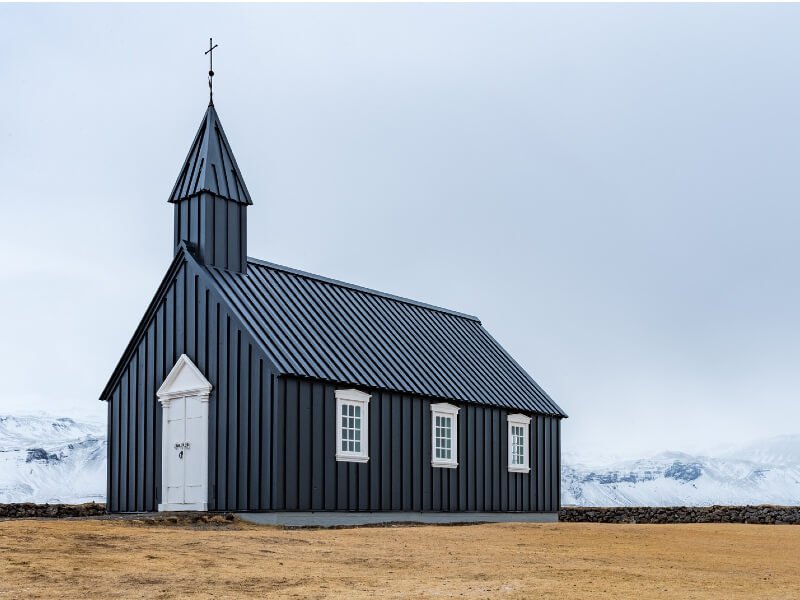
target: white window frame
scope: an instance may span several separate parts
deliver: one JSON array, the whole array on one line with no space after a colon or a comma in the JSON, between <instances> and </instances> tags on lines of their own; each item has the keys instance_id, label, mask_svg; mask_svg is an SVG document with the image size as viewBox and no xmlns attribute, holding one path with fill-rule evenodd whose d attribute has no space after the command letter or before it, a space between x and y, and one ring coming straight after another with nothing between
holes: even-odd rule
<instances>
[{"instance_id":1,"label":"white window frame","mask_svg":"<svg viewBox=\"0 0 800 600\"><path fill-rule=\"evenodd\" d=\"M507 441L508 449L508 471L519 473L530 473L530 424L531 418L522 414L511 414L507 416L508 426L508 435ZM524 432L523 449L523 464L512 464L513 455L512 440L512 427L519 427L522 427Z\"/></svg>"},{"instance_id":2,"label":"white window frame","mask_svg":"<svg viewBox=\"0 0 800 600\"><path fill-rule=\"evenodd\" d=\"M370 395L355 389L345 389L343 390L335 390L336 404L336 452L335 456L337 461L342 461L364 463L368 462L369 458L368 450L369 446L369 405ZM361 408L361 423L360 434L361 450L357 452L342 451L342 427L341 422L344 406L357 405Z\"/></svg>"},{"instance_id":3,"label":"white window frame","mask_svg":"<svg viewBox=\"0 0 800 600\"><path fill-rule=\"evenodd\" d=\"M431 415L431 465L435 468L458 468L458 416L459 408L448 403L438 403L430 405ZM436 416L450 417L451 421L451 459L436 458Z\"/></svg>"}]
</instances>

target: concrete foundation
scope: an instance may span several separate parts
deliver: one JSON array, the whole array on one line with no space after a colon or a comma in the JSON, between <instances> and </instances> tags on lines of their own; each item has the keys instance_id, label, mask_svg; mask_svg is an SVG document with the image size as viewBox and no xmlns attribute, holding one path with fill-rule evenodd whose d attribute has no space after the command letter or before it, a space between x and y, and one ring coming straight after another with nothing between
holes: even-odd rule
<instances>
[{"instance_id":1,"label":"concrete foundation","mask_svg":"<svg viewBox=\"0 0 800 600\"><path fill-rule=\"evenodd\" d=\"M519 512L453 512L449 513L439 512L250 512L248 513L236 513L241 520L253 523L290 526L306 526L325 527L396 523L449 524L458 524L506 522L521 522L538 523L558 521L558 512L546 512L527 513Z\"/></svg>"}]
</instances>

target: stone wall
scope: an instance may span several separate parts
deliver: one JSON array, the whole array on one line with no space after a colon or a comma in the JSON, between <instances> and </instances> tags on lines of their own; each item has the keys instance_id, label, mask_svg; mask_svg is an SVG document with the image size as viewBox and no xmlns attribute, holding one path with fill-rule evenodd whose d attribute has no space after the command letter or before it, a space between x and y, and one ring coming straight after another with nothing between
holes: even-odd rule
<instances>
[{"instance_id":1,"label":"stone wall","mask_svg":"<svg viewBox=\"0 0 800 600\"><path fill-rule=\"evenodd\" d=\"M753 506L668 507L563 507L558 516L562 522L624 523L666 524L671 523L742 523L765 524L800 524L800 506L788 507L782 506L759 505Z\"/></svg>"},{"instance_id":2,"label":"stone wall","mask_svg":"<svg viewBox=\"0 0 800 600\"><path fill-rule=\"evenodd\" d=\"M100 504L92 502L88 503L75 505L61 504L40 504L28 503L0 504L0 519L7 518L24 518L39 517L54 518L77 517L91 517L105 514L105 504Z\"/></svg>"},{"instance_id":3,"label":"stone wall","mask_svg":"<svg viewBox=\"0 0 800 600\"><path fill-rule=\"evenodd\" d=\"M563 507L559 513L559 519L563 522L624 523L643 523L656 524L679 523L743 523L766 524L800 524L800 506L791 507L760 505L754 506L667 507ZM89 517L105 515L105 505L92 502L78 505L21 503L13 504L0 504L0 519L9 518L28 518L39 517L48 518Z\"/></svg>"}]
</instances>

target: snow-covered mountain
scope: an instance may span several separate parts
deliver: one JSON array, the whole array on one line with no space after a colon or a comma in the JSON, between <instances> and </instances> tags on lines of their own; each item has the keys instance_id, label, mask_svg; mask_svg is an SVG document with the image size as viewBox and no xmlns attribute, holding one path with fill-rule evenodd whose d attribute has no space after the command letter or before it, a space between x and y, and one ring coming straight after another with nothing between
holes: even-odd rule
<instances>
[{"instance_id":1,"label":"snow-covered mountain","mask_svg":"<svg viewBox=\"0 0 800 600\"><path fill-rule=\"evenodd\" d=\"M731 505L760 504L800 505L800 434L766 439L726 449L712 455L694 455L677 452L665 452L649 458L588 465L586 460L572 460L565 456L562 472L562 502L566 505L597 506L671 506L690 505L699 506L716 504Z\"/></svg>"},{"instance_id":2,"label":"snow-covered mountain","mask_svg":"<svg viewBox=\"0 0 800 600\"><path fill-rule=\"evenodd\" d=\"M646 459L625 460L578 458L565 453L562 471L562 502L566 505L599 506L656 506L730 504L767 504L800 505L800 435L777 437L725 448L701 456L669 451ZM104 424L71 419L40 415L0 416L0 503L19 502L56 502L73 503L105 500L106 460L106 444Z\"/></svg>"},{"instance_id":3,"label":"snow-covered mountain","mask_svg":"<svg viewBox=\"0 0 800 600\"><path fill-rule=\"evenodd\" d=\"M94 500L102 502L105 498L106 464L106 441L103 424L81 422L68 418L59 418L41 415L0 416L0 503L24 502L51 503L80 503Z\"/></svg>"}]
</instances>

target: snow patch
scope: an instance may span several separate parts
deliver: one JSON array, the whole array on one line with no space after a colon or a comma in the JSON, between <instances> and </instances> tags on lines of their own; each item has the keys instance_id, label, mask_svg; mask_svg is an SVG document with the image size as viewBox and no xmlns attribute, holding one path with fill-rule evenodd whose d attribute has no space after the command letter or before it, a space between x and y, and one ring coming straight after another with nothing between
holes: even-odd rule
<instances>
[{"instance_id":1,"label":"snow patch","mask_svg":"<svg viewBox=\"0 0 800 600\"><path fill-rule=\"evenodd\" d=\"M772 504L785 505L800 505L800 435L774 438L748 443L736 448L729 448L720 456L693 455L679 452L665 452L650 458L613 462L603 466L572 463L565 459L562 471L562 504L567 505L590 506L687 506Z\"/></svg>"},{"instance_id":2,"label":"snow patch","mask_svg":"<svg viewBox=\"0 0 800 600\"><path fill-rule=\"evenodd\" d=\"M39 413L35 414L0 416L0 503L30 502L45 503L79 503L91 501L105 502L106 485L106 442L104 426L98 423L81 421L66 417L54 417Z\"/></svg>"}]
</instances>

